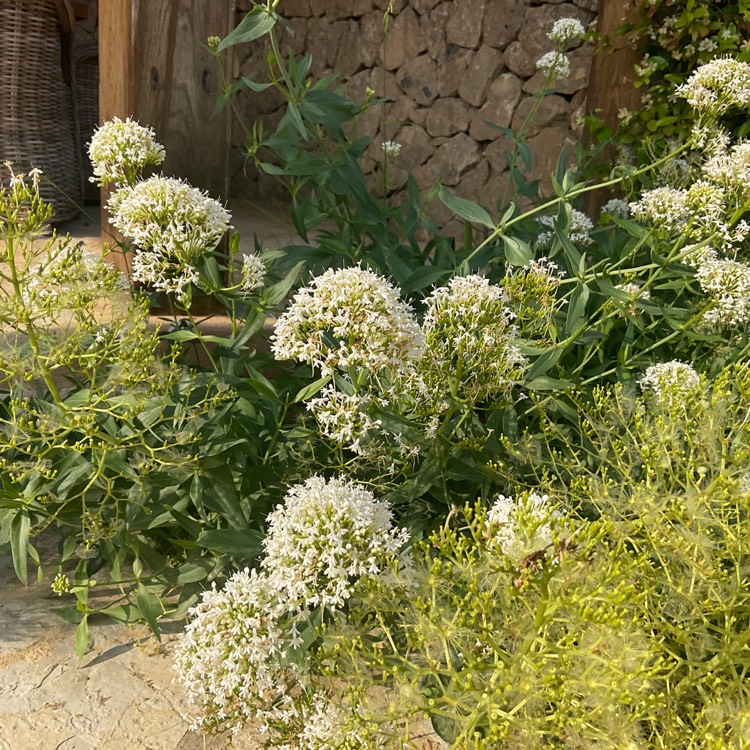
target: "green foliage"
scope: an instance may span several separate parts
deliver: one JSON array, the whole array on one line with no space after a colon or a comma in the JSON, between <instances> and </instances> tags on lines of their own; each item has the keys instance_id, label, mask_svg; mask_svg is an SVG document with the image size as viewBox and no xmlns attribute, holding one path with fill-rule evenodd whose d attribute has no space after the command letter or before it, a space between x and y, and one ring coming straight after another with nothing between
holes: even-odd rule
<instances>
[{"instance_id":1,"label":"green foliage","mask_svg":"<svg viewBox=\"0 0 750 750\"><path fill-rule=\"evenodd\" d=\"M621 112L621 124L616 140L633 148L638 162L645 163L655 155L662 155L669 145L685 141L689 136L695 117L689 106L673 96L675 86L684 83L697 66L716 57L730 56L743 61L750 61L747 42L750 31L750 6L746 1L696 0L689 2L674 2L670 0L654 0L637 4L637 18L634 24L621 30L632 38L642 58L636 67L636 84L641 91L641 104L635 112ZM748 131L745 117L738 113L726 124L736 137L745 137Z\"/></svg>"},{"instance_id":2,"label":"green foliage","mask_svg":"<svg viewBox=\"0 0 750 750\"><path fill-rule=\"evenodd\" d=\"M457 748L536 747L661 748L741 748L750 740L750 691L746 677L750 661L747 640L750 604L747 581L750 552L747 413L750 406L750 369L745 365L727 369L709 386L704 380L689 399L681 391L673 401L629 394L620 386L598 390L594 404L581 406L580 432L561 436L560 425L546 421L559 447L537 459L541 482L558 500L541 514L531 499L509 518L479 504L454 509L441 529L414 545L401 584L375 579L363 580L345 612L331 613L317 629L319 638L309 648L310 692L333 689L332 703L346 708L345 724L379 727L381 741L408 747L426 732L417 719L427 717L434 733ZM530 446L521 444L517 452L532 463ZM522 540L521 552L513 553L512 540Z\"/></svg>"}]
</instances>

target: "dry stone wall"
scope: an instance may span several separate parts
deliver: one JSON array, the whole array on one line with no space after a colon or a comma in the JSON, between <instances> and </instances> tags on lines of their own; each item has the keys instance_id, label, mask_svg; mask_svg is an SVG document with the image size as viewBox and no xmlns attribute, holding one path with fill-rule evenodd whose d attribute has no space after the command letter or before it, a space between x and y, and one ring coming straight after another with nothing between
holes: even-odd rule
<instances>
[{"instance_id":1,"label":"dry stone wall","mask_svg":"<svg viewBox=\"0 0 750 750\"><path fill-rule=\"evenodd\" d=\"M532 109L535 94L543 85L543 76L536 68L536 60L554 47L546 35L555 20L565 17L577 18L588 28L595 19L598 0L555 1L515 0L394 0L386 34L383 20L390 0L285 0L279 9L295 31L282 40L288 52L312 54L314 75L336 72L352 100L362 101L368 88L390 100L386 105L368 110L357 123L357 135L374 139L363 163L376 188L384 183L382 142L389 139L403 145L399 157L389 160L387 172L388 189L400 186L410 170L423 188L439 179L460 194L489 206L508 196L507 137L486 122L517 129ZM592 49L589 43L578 43L570 48L571 76L556 83L556 92L544 98L528 130L528 142L534 155L533 176L548 177L564 144L574 144L580 134ZM248 120L263 119L267 127L274 127L280 116L280 101L269 91L245 96L242 106ZM275 191L268 177L241 171L242 158L234 159L233 193L266 198ZM258 43L241 63L243 73L264 68L266 49ZM235 143L239 155L241 139Z\"/></svg>"}]
</instances>

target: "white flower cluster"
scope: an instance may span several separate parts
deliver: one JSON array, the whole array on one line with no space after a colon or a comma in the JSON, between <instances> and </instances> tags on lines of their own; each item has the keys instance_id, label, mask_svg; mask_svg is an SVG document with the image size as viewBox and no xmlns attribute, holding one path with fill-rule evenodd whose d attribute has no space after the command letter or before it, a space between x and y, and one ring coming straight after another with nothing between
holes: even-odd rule
<instances>
[{"instance_id":1,"label":"white flower cluster","mask_svg":"<svg viewBox=\"0 0 750 750\"><path fill-rule=\"evenodd\" d=\"M697 110L706 112L714 116L722 114L733 108L747 109L750 105L750 64L728 57L720 57L706 62L693 72L685 84L677 87L676 94L685 98L691 106Z\"/></svg>"},{"instance_id":2,"label":"white flower cluster","mask_svg":"<svg viewBox=\"0 0 750 750\"><path fill-rule=\"evenodd\" d=\"M132 275L133 280L152 285L155 289L176 294L178 298L182 298L189 284L198 280L198 273L194 266L195 260L218 242L230 226L231 217L227 210L217 201L183 181L155 175L130 187L124 187L112 195L108 203L113 225L134 242L137 249L133 262Z\"/></svg>"},{"instance_id":3,"label":"white flower cluster","mask_svg":"<svg viewBox=\"0 0 750 750\"><path fill-rule=\"evenodd\" d=\"M570 62L566 55L558 51L550 51L541 56L536 62L536 67L541 71L551 78L564 78L569 76L571 72Z\"/></svg>"},{"instance_id":4,"label":"white flower cluster","mask_svg":"<svg viewBox=\"0 0 750 750\"><path fill-rule=\"evenodd\" d=\"M574 39L582 37L585 33L584 27L578 19L567 17L558 20L554 22L551 30L547 35L550 40L562 45Z\"/></svg>"},{"instance_id":5,"label":"white flower cluster","mask_svg":"<svg viewBox=\"0 0 750 750\"><path fill-rule=\"evenodd\" d=\"M382 148L386 156L393 157L397 157L400 153L403 146L399 143L391 140L387 140L382 143Z\"/></svg>"},{"instance_id":6,"label":"white flower cluster","mask_svg":"<svg viewBox=\"0 0 750 750\"><path fill-rule=\"evenodd\" d=\"M734 328L746 325L750 320L750 265L733 260L713 258L704 262L697 268L696 277L702 289L712 299L713 307L703 316L706 323L715 328Z\"/></svg>"},{"instance_id":7,"label":"white flower cluster","mask_svg":"<svg viewBox=\"0 0 750 750\"><path fill-rule=\"evenodd\" d=\"M380 577L389 573L388 565L408 541L408 531L394 527L392 513L387 503L378 500L362 486L339 478L333 478L328 481L321 477L312 477L303 484L292 487L288 492L283 506L279 506L267 518L268 534L264 542L265 555L261 565L279 581L289 600L304 602L307 607L341 608L352 595L358 579L365 577Z\"/></svg>"},{"instance_id":8,"label":"white flower cluster","mask_svg":"<svg viewBox=\"0 0 750 750\"><path fill-rule=\"evenodd\" d=\"M98 128L93 135L88 150L94 174L91 181L101 185L113 183L118 186L133 184L145 166L150 165L157 166L163 163L165 156L165 151L162 145L157 142L154 131L128 118L124 121L116 117Z\"/></svg>"},{"instance_id":9,"label":"white flower cluster","mask_svg":"<svg viewBox=\"0 0 750 750\"><path fill-rule=\"evenodd\" d=\"M686 196L686 191L669 187L661 187L644 192L640 200L631 204L630 209L634 217L639 220L650 223L671 234L681 232L687 224L689 217Z\"/></svg>"},{"instance_id":10,"label":"white flower cluster","mask_svg":"<svg viewBox=\"0 0 750 750\"><path fill-rule=\"evenodd\" d=\"M305 653L300 654L303 630L314 626L310 620L311 608L335 609L344 606L361 578L374 577L389 580L408 537L406 530L393 527L391 509L361 486L341 479L313 478L289 489L285 503L269 515L262 572L245 570L235 573L222 589L205 592L200 603L190 611L191 620L177 646L175 664L179 679L199 713L194 727L240 730L249 722L259 722L262 733L303 722L323 722L315 717L321 701L313 699L311 715L305 717L305 701L299 697L309 684Z\"/></svg>"},{"instance_id":11,"label":"white flower cluster","mask_svg":"<svg viewBox=\"0 0 750 750\"><path fill-rule=\"evenodd\" d=\"M299 620L279 590L276 579L258 571L245 569L234 574L220 591L213 587L190 612L191 621L187 626L176 649L174 666L190 700L199 709L192 728L223 731L229 729L238 734L248 722L260 721L264 726L292 722L299 714L293 692L305 686L305 670L290 658L282 667L285 655L295 648L296 625Z\"/></svg>"},{"instance_id":12,"label":"white flower cluster","mask_svg":"<svg viewBox=\"0 0 750 750\"><path fill-rule=\"evenodd\" d=\"M514 342L516 331L512 323L514 314L507 306L503 290L478 274L465 277L455 277L445 286L435 289L426 300L427 307L423 324L425 351L419 371L430 393L443 394L448 383L455 382L459 390L455 395L472 402L480 401L500 393L508 392L519 378L526 362Z\"/></svg>"},{"instance_id":13,"label":"white flower cluster","mask_svg":"<svg viewBox=\"0 0 750 750\"><path fill-rule=\"evenodd\" d=\"M736 196L739 203L745 203L750 197L750 142L742 141L729 150L721 149L715 149L715 154L703 166L703 173L710 180L731 192Z\"/></svg>"},{"instance_id":14,"label":"white flower cluster","mask_svg":"<svg viewBox=\"0 0 750 750\"><path fill-rule=\"evenodd\" d=\"M368 437L378 432L382 425L381 420L373 418L370 413L373 406L387 407L387 400L368 392L356 394L346 394L329 385L324 388L320 397L310 400L306 408L313 413L324 435L355 453L363 456L367 454L364 444Z\"/></svg>"},{"instance_id":15,"label":"white flower cluster","mask_svg":"<svg viewBox=\"0 0 750 750\"><path fill-rule=\"evenodd\" d=\"M553 528L561 518L560 513L550 508L548 495L531 494L516 501L511 497L499 495L487 513L486 522L490 538L490 546L498 550L517 565L524 557L547 548L553 543Z\"/></svg>"},{"instance_id":16,"label":"white flower cluster","mask_svg":"<svg viewBox=\"0 0 750 750\"><path fill-rule=\"evenodd\" d=\"M700 386L700 377L693 367L685 363L675 360L656 364L647 368L645 374L638 382L643 391L652 393L657 400L669 407L685 403L685 398L696 393Z\"/></svg>"},{"instance_id":17,"label":"white flower cluster","mask_svg":"<svg viewBox=\"0 0 750 750\"><path fill-rule=\"evenodd\" d=\"M305 712L302 730L299 735L300 747L306 750L385 750L392 747L385 734L374 726L372 731L368 731L368 726L351 726L351 712L347 712L341 705L334 703L327 697L317 694L313 698L309 711Z\"/></svg>"},{"instance_id":18,"label":"white flower cluster","mask_svg":"<svg viewBox=\"0 0 750 750\"><path fill-rule=\"evenodd\" d=\"M631 204L632 213L635 218L650 224L658 231L666 235L683 235L692 240L698 242L715 236L728 245L740 244L746 238L750 230L746 222L742 221L733 226L727 220L727 196L724 187L707 180L698 180L686 189L662 187L645 192L639 201Z\"/></svg>"},{"instance_id":19,"label":"white flower cluster","mask_svg":"<svg viewBox=\"0 0 750 750\"><path fill-rule=\"evenodd\" d=\"M602 214L608 215L614 218L627 219L630 214L630 205L625 201L618 198L612 198L604 204L601 210Z\"/></svg>"},{"instance_id":20,"label":"white flower cluster","mask_svg":"<svg viewBox=\"0 0 750 750\"><path fill-rule=\"evenodd\" d=\"M409 305L401 299L399 291L385 279L361 267L330 269L296 293L286 312L278 319L272 339L272 349L276 359L293 359L308 363L325 374L331 374L335 368L359 367L374 373L384 369L398 371L411 368L422 352L421 332Z\"/></svg>"},{"instance_id":21,"label":"white flower cluster","mask_svg":"<svg viewBox=\"0 0 750 750\"><path fill-rule=\"evenodd\" d=\"M590 234L594 227L592 220L584 213L576 209L571 209L571 223L567 235L572 243L582 246L588 246L592 244L593 240ZM539 233L534 246L539 250L550 249L555 232L551 231L544 231ZM547 227L554 228L555 218L551 216L541 216L538 220L541 225Z\"/></svg>"},{"instance_id":22,"label":"white flower cluster","mask_svg":"<svg viewBox=\"0 0 750 750\"><path fill-rule=\"evenodd\" d=\"M252 253L244 256L242 266L240 288L245 292L250 293L262 287L267 270L262 260L256 255Z\"/></svg>"}]
</instances>

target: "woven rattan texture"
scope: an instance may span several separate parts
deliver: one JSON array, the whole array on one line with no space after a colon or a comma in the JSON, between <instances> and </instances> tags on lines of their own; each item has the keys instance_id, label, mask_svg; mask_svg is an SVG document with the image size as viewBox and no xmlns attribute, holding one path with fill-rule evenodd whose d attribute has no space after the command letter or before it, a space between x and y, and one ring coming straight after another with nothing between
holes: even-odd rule
<instances>
[{"instance_id":1,"label":"woven rattan texture","mask_svg":"<svg viewBox=\"0 0 750 750\"><path fill-rule=\"evenodd\" d=\"M75 82L77 97L78 123L80 134L81 151L84 179L84 197L87 202L95 203L99 201L99 188L88 179L94 175L88 155L88 144L98 124L98 84L99 74L98 53L96 47L92 45L87 46L75 52Z\"/></svg>"},{"instance_id":2,"label":"woven rattan texture","mask_svg":"<svg viewBox=\"0 0 750 750\"><path fill-rule=\"evenodd\" d=\"M42 169L45 179L41 188L44 198L54 204L55 220L61 221L75 216L82 199L82 185L73 112L71 87L66 83L63 71L63 55L57 3L53 0L0 0L0 103L0 161L10 160L16 169L26 171L33 166Z\"/></svg>"}]
</instances>

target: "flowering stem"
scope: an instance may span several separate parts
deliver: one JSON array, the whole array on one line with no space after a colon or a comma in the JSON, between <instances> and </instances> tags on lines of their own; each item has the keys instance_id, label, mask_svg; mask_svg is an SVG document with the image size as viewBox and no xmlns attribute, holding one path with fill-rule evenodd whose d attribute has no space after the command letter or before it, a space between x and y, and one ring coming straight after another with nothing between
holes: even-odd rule
<instances>
[{"instance_id":1,"label":"flowering stem","mask_svg":"<svg viewBox=\"0 0 750 750\"><path fill-rule=\"evenodd\" d=\"M23 301L23 296L15 256L16 249L12 234L7 234L6 239L6 250L11 277L10 277L15 297L21 304L21 311L20 316L31 348L43 379L54 400L61 408L65 409L61 395L52 375L41 356L36 329Z\"/></svg>"},{"instance_id":2,"label":"flowering stem","mask_svg":"<svg viewBox=\"0 0 750 750\"><path fill-rule=\"evenodd\" d=\"M652 170L686 150L688 144L683 144L653 163L625 175L592 185L583 185L562 196L557 197L546 202L495 227L487 238L476 247L461 264L466 265L489 244L505 233L509 227L529 217L559 205L564 201L567 202L585 193L619 184L627 178L633 178Z\"/></svg>"}]
</instances>

